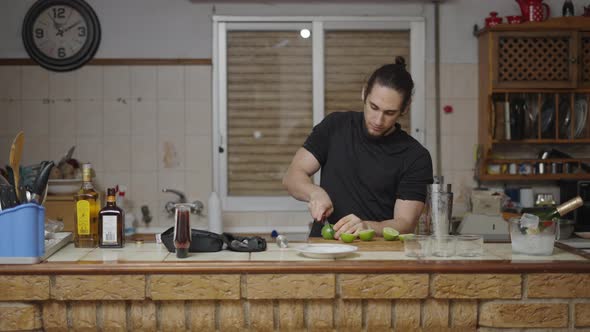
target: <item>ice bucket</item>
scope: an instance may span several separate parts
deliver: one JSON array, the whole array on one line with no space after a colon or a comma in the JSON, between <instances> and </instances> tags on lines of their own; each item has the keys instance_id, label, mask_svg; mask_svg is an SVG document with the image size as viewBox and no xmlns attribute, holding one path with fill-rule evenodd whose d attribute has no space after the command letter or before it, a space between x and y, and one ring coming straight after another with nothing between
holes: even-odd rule
<instances>
[{"instance_id":1,"label":"ice bucket","mask_svg":"<svg viewBox=\"0 0 590 332\"><path fill-rule=\"evenodd\" d=\"M512 248L513 253L526 255L547 256L552 255L555 241L559 234L558 219L539 222L538 228L530 228L522 227L520 218L512 218L509 220L510 226L510 232Z\"/></svg>"}]
</instances>

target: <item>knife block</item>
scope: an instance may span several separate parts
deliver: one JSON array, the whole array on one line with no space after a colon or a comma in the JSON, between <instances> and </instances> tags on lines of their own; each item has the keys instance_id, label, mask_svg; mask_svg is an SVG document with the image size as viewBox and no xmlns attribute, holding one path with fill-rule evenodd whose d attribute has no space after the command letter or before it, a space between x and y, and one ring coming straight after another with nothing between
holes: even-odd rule
<instances>
[{"instance_id":1,"label":"knife block","mask_svg":"<svg viewBox=\"0 0 590 332\"><path fill-rule=\"evenodd\" d=\"M44 230L45 208L37 204L30 203L17 206L0 212L0 264L31 264L40 263L40 258L45 254Z\"/></svg>"}]
</instances>

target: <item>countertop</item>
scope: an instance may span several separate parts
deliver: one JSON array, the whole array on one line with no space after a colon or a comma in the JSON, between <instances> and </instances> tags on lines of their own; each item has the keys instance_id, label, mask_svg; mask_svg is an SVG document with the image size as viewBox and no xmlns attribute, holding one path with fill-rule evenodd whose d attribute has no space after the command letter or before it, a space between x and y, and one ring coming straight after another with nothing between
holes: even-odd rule
<instances>
[{"instance_id":1,"label":"countertop","mask_svg":"<svg viewBox=\"0 0 590 332\"><path fill-rule=\"evenodd\" d=\"M26 265L0 265L0 275L5 274L126 274L159 273L298 273L306 272L321 273L398 273L447 272L445 273L484 272L510 273L519 272L590 272L590 261L586 253L558 244L552 256L529 256L512 254L510 243L484 243L484 255L477 257L427 257L420 259L405 256L404 251L372 251L366 248L343 258L331 259L317 259L301 256L294 248L306 243L291 243L289 248L281 249L275 243L269 242L266 252L244 253L225 250L211 253L190 253L187 259L177 259L174 253L169 253L163 245L151 242L139 244L132 242L121 249L75 248L72 242L40 264Z\"/></svg>"}]
</instances>

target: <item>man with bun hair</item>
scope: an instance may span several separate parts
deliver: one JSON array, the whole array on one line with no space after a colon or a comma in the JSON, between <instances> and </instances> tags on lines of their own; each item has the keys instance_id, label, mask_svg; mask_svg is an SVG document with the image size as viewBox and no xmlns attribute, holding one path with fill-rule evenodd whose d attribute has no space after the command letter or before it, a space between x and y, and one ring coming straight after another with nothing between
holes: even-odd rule
<instances>
[{"instance_id":1,"label":"man with bun hair","mask_svg":"<svg viewBox=\"0 0 590 332\"><path fill-rule=\"evenodd\" d=\"M343 233L358 234L361 230L371 228L380 236L384 227L392 227L402 233L412 233L422 212L426 196L426 185L432 183L433 174L430 154L421 144L401 129L396 120L408 113L414 86L411 76L406 69L405 59L397 56L394 64L383 65L372 74L362 90L364 112L337 112L329 114L314 128L303 145L296 153L283 179L283 183L290 194L296 199L308 202L308 208L314 220L321 221L326 218L334 227L336 240ZM322 224L318 222L313 224L310 236L320 236ZM311 178L321 168L321 185L314 185Z\"/></svg>"}]
</instances>

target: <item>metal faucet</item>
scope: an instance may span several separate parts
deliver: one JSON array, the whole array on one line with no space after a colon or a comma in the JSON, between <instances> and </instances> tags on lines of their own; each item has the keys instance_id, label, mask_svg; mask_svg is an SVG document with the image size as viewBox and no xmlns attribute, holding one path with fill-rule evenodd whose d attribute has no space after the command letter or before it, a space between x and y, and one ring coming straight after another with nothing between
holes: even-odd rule
<instances>
[{"instance_id":1,"label":"metal faucet","mask_svg":"<svg viewBox=\"0 0 590 332\"><path fill-rule=\"evenodd\" d=\"M182 192L177 190L171 189L162 189L162 192L172 193L178 196L177 201L170 201L165 204L165 209L169 216L173 216L175 212L175 204L180 203L187 203L186 195ZM191 214L202 215L204 205L201 201L197 200L191 203L195 206L191 208Z\"/></svg>"}]
</instances>

